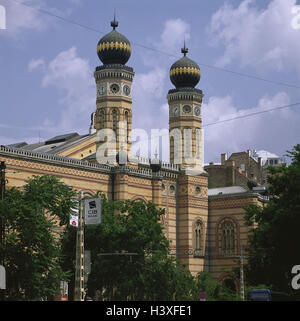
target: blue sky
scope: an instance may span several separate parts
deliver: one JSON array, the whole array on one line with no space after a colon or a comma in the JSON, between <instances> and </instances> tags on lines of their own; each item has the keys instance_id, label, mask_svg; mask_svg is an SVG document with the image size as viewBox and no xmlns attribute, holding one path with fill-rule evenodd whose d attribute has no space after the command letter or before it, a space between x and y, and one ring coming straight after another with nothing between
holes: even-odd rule
<instances>
[{"instance_id":1,"label":"blue sky","mask_svg":"<svg viewBox=\"0 0 300 321\"><path fill-rule=\"evenodd\" d=\"M127 64L134 68L135 74L133 89L133 128L144 128L150 133L150 129L168 129L168 112L166 96L169 89L173 88L168 76L170 67L181 55L180 51L185 37L189 51L188 56L199 64L201 71L201 79L197 87L203 91L204 97L202 113L204 125L221 122L204 128L204 150L205 162L220 161L220 154L224 152L230 153L249 149L267 150L281 156L300 141L300 105L266 113L261 111L300 102L300 29L292 27L292 20L300 21L291 9L297 4L296 0L233 0L229 1L169 0L157 1L135 0L112 0L108 1L92 0L0 0L6 11L6 29L0 30L0 144L8 144L23 141L31 143L69 132L88 133L90 115L95 109L96 90L93 74L95 67L101 64L96 53L96 47L100 38L111 30L110 23L115 8L119 24L118 31L131 40L132 54ZM89 28L84 28L42 12L43 10ZM227 119L245 116L251 113L259 113L254 116L223 122ZM270 81L263 81L239 75L235 73L255 76Z\"/></svg>"}]
</instances>

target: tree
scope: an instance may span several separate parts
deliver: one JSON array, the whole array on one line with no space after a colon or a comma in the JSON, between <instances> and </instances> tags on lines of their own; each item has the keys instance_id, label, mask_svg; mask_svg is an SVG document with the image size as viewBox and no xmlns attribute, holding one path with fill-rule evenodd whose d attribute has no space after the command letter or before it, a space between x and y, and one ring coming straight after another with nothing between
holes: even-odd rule
<instances>
[{"instance_id":1,"label":"tree","mask_svg":"<svg viewBox=\"0 0 300 321\"><path fill-rule=\"evenodd\" d=\"M299 249L300 237L300 146L298 143L288 155L291 159L291 164L288 166L284 164L279 167L269 167L270 176L268 177L270 201L263 208L252 205L247 208L245 217L247 226L255 226L249 238L249 257L246 272L247 282L252 285L259 284L265 284L275 290L281 291L292 292L290 284L293 276L291 272L292 267L300 262L300 254Z\"/></svg>"},{"instance_id":2,"label":"tree","mask_svg":"<svg viewBox=\"0 0 300 321\"><path fill-rule=\"evenodd\" d=\"M4 199L0 201L0 213L3 223L5 233L2 244L0 244L0 255L4 260L7 276L7 290L6 292L8 300L45 300L57 294L61 280L67 280L68 274L61 269L61 258L60 235L59 231L60 227L68 223L71 210L75 206L74 201L74 192L72 191L55 176L44 175L46 176L32 176L21 189L13 188L7 190Z\"/></svg>"},{"instance_id":3,"label":"tree","mask_svg":"<svg viewBox=\"0 0 300 321\"><path fill-rule=\"evenodd\" d=\"M212 275L208 272L203 271L197 274L195 278L195 285L193 291L193 300L199 300L200 292L206 292L206 301L235 301L240 299L239 295L236 291L232 291L232 289L226 286L226 284L220 282L214 279L213 279Z\"/></svg>"},{"instance_id":4,"label":"tree","mask_svg":"<svg viewBox=\"0 0 300 321\"><path fill-rule=\"evenodd\" d=\"M181 266L177 264L175 259L170 254L170 244L163 232L163 228L159 220L164 213L164 209L159 209L151 202L146 203L139 201L121 201L117 202L109 201L102 194L102 225L85 227L85 248L91 250L92 270L88 280L88 295L94 296L98 293L101 299L110 300L180 300L189 298L193 284L193 277ZM74 238L70 235L76 232L70 228L66 231L64 248L68 249L65 254L69 261L74 252L69 242ZM133 253L127 256L126 253Z\"/></svg>"}]
</instances>

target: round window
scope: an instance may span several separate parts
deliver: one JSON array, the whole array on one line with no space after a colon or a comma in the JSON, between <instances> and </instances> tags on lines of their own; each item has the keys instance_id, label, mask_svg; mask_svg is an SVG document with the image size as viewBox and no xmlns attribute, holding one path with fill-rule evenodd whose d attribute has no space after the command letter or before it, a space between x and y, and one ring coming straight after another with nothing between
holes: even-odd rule
<instances>
[{"instance_id":1,"label":"round window","mask_svg":"<svg viewBox=\"0 0 300 321\"><path fill-rule=\"evenodd\" d=\"M200 186L196 186L195 191L195 192L197 195L201 193L201 187Z\"/></svg>"},{"instance_id":2,"label":"round window","mask_svg":"<svg viewBox=\"0 0 300 321\"><path fill-rule=\"evenodd\" d=\"M116 93L119 92L119 85L115 84L112 84L110 87L110 89L112 93Z\"/></svg>"},{"instance_id":3,"label":"round window","mask_svg":"<svg viewBox=\"0 0 300 321\"><path fill-rule=\"evenodd\" d=\"M175 191L175 186L174 185L170 185L169 189L171 194L173 194Z\"/></svg>"},{"instance_id":4,"label":"round window","mask_svg":"<svg viewBox=\"0 0 300 321\"><path fill-rule=\"evenodd\" d=\"M191 111L191 106L187 105L184 105L183 107L183 111L186 113L190 113Z\"/></svg>"}]
</instances>

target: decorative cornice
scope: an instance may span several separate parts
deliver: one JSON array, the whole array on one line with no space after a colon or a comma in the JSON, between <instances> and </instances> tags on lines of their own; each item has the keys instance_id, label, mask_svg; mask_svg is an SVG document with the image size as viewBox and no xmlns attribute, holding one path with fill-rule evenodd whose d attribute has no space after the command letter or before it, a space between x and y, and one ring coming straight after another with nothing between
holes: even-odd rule
<instances>
[{"instance_id":1,"label":"decorative cornice","mask_svg":"<svg viewBox=\"0 0 300 321\"><path fill-rule=\"evenodd\" d=\"M130 175L130 176L143 177L150 179L177 178L179 171L178 166L173 164L169 164L165 162L162 162L162 169L157 173L153 173L151 169L147 165L143 168L134 169L128 166L115 166L103 164L95 163L91 163L86 160L85 161L62 156L33 151L24 150L24 149L5 146L1 144L0 149L0 156L12 157L12 158L28 160L28 161L45 163L53 165L62 166L85 170L91 171L95 171L109 174L114 173L122 173ZM146 162L146 158L142 158L144 162Z\"/></svg>"},{"instance_id":2,"label":"decorative cornice","mask_svg":"<svg viewBox=\"0 0 300 321\"><path fill-rule=\"evenodd\" d=\"M107 65L104 65L96 67L94 74L95 79L96 81L100 79L109 78L121 78L126 79L130 81L132 81L134 76L134 72L132 67L124 66L126 65L116 64L111 64Z\"/></svg>"},{"instance_id":3,"label":"decorative cornice","mask_svg":"<svg viewBox=\"0 0 300 321\"><path fill-rule=\"evenodd\" d=\"M245 191L247 192L234 193L222 194L212 195L208 195L208 200L224 199L229 198L240 198L238 199L245 198L256 198L260 201L268 201L268 198L267 198L263 196L258 193L250 191Z\"/></svg>"},{"instance_id":4,"label":"decorative cornice","mask_svg":"<svg viewBox=\"0 0 300 321\"><path fill-rule=\"evenodd\" d=\"M7 156L15 158L20 158L32 161L37 161L45 163L49 163L53 165L59 165L69 167L73 167L80 168L86 170L94 170L109 173L111 170L111 166L105 164L89 163L89 162L62 156L33 151L30 151L19 148L15 148L2 145L0 147L0 155Z\"/></svg>"},{"instance_id":5,"label":"decorative cornice","mask_svg":"<svg viewBox=\"0 0 300 321\"><path fill-rule=\"evenodd\" d=\"M203 95L204 97L202 90L193 88L180 88L178 89L173 89L169 90L167 97L169 103L170 102L180 100L184 100L197 101L201 103L202 103Z\"/></svg>"}]
</instances>

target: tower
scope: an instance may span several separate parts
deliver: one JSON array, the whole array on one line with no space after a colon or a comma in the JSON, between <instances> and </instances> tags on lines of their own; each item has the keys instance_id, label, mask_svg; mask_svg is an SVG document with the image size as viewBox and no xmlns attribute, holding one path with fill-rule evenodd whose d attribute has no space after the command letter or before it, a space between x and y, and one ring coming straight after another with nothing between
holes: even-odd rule
<instances>
[{"instance_id":1,"label":"tower","mask_svg":"<svg viewBox=\"0 0 300 321\"><path fill-rule=\"evenodd\" d=\"M201 106L203 95L201 90L195 88L200 79L200 69L198 65L186 56L188 50L184 43L184 47L181 51L184 56L173 64L170 69L170 80L176 88L169 90L167 97L169 106L170 157L170 163L181 164L181 169L195 169L203 172L202 131Z\"/></svg>"},{"instance_id":2,"label":"tower","mask_svg":"<svg viewBox=\"0 0 300 321\"><path fill-rule=\"evenodd\" d=\"M169 107L169 126L170 148L170 163L180 164L180 173L177 180L176 193L176 253L182 264L188 267L191 273L195 274L207 269L208 265L206 257L208 222L208 200L207 193L208 179L207 174L203 169L202 140L202 130L201 107L203 95L202 91L194 87L198 84L200 77L200 68L196 63L187 57L188 50L185 45L182 49L183 57L174 63L170 69L170 79L176 89L170 89L167 96Z\"/></svg>"},{"instance_id":3,"label":"tower","mask_svg":"<svg viewBox=\"0 0 300 321\"><path fill-rule=\"evenodd\" d=\"M96 143L97 153L102 146L102 151L106 153L105 156L115 156L119 150L123 150L128 154L130 151L131 142L132 106L131 90L134 73L132 68L125 65L129 59L131 54L131 46L129 40L117 31L118 23L115 18L111 23L113 30L99 40L97 47L97 54L103 65L96 67L94 75L97 87L96 110L96 126L97 138Z\"/></svg>"}]
</instances>

